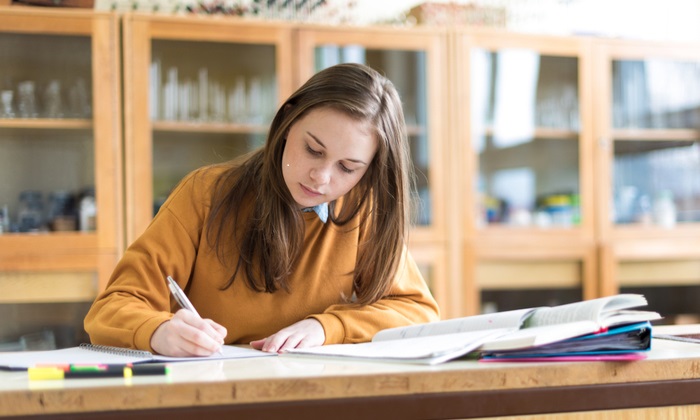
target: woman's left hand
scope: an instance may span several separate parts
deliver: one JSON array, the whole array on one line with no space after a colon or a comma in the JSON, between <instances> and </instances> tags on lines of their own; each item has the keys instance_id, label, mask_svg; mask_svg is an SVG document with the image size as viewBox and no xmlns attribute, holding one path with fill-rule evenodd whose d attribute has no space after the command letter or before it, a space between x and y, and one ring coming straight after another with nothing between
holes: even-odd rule
<instances>
[{"instance_id":1,"label":"woman's left hand","mask_svg":"<svg viewBox=\"0 0 700 420\"><path fill-rule=\"evenodd\" d=\"M272 352L281 353L288 349L319 346L325 342L325 332L320 322L312 318L308 318L291 325L266 338L253 341L250 344L253 348L267 352Z\"/></svg>"}]
</instances>

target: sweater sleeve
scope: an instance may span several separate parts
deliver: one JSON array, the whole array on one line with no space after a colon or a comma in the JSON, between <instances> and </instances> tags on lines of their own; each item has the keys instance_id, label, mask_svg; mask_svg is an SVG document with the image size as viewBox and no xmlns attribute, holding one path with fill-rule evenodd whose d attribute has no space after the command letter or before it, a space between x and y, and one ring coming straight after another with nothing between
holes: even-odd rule
<instances>
[{"instance_id":1,"label":"sweater sleeve","mask_svg":"<svg viewBox=\"0 0 700 420\"><path fill-rule=\"evenodd\" d=\"M388 294L378 301L370 305L360 306L345 304L333 305L321 314L311 316L319 321L323 326L326 336L325 344L354 343L370 341L377 332L384 329L419 323L431 322L439 319L439 309L409 251L405 248L396 276L396 280Z\"/></svg>"},{"instance_id":2,"label":"sweater sleeve","mask_svg":"<svg viewBox=\"0 0 700 420\"><path fill-rule=\"evenodd\" d=\"M171 194L147 229L125 252L115 269L105 290L97 296L85 319L84 324L92 342L98 344L140 349L152 351L150 340L153 333L161 324L172 317L169 290L164 277L171 275L185 288L183 282L189 279L198 244L198 234L204 216L197 187L193 186L197 176L193 174L183 180ZM183 224L182 220L188 220L187 224Z\"/></svg>"}]
</instances>

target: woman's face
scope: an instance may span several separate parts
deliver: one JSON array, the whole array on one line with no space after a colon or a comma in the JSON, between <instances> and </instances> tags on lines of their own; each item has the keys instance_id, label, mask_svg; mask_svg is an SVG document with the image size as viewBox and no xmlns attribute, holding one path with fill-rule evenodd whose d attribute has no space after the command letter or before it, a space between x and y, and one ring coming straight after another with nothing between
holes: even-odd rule
<instances>
[{"instance_id":1,"label":"woman's face","mask_svg":"<svg viewBox=\"0 0 700 420\"><path fill-rule=\"evenodd\" d=\"M365 122L358 122L342 112L331 108L316 108L295 122L290 128L287 138L282 160L283 176L290 193L300 208L311 207L337 199L347 193L358 183L369 167L378 147L377 141L369 124Z\"/></svg>"}]
</instances>

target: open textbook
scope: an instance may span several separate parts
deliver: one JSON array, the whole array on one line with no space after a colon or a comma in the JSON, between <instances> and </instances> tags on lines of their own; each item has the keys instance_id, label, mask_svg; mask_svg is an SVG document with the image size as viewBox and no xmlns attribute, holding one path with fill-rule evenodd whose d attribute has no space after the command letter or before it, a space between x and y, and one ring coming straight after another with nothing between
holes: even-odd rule
<instances>
[{"instance_id":1,"label":"open textbook","mask_svg":"<svg viewBox=\"0 0 700 420\"><path fill-rule=\"evenodd\" d=\"M550 307L533 308L479 315L389 329L378 332L369 343L332 345L310 348L294 349L285 354L359 358L377 360L433 364L440 363L472 353L496 356L510 352L515 355L517 350L524 350L520 355L529 355L535 349L545 349L538 356L570 354L631 352L647 350L650 346L651 328L649 321L662 318L658 313L630 309L646 305L647 301L642 295L622 294L613 296Z\"/></svg>"},{"instance_id":2,"label":"open textbook","mask_svg":"<svg viewBox=\"0 0 700 420\"><path fill-rule=\"evenodd\" d=\"M154 354L147 351L87 344L81 344L80 346L55 350L7 352L0 352L0 370L24 370L39 365L101 364L122 364L155 363L216 360L257 357L273 356L277 354L260 351L246 347L227 345L222 346L222 353L204 357L171 357Z\"/></svg>"}]
</instances>

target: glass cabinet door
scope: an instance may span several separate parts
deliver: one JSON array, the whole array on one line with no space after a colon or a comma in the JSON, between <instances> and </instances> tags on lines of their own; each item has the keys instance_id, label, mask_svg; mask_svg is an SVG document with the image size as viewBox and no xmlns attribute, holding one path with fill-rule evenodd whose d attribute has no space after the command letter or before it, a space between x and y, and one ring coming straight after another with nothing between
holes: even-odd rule
<instances>
[{"instance_id":1,"label":"glass cabinet door","mask_svg":"<svg viewBox=\"0 0 700 420\"><path fill-rule=\"evenodd\" d=\"M79 203L88 189L94 199L95 179L94 140L92 118L92 69L91 39L89 35L81 36L9 33L0 35L0 50L7 59L1 62L3 79L0 94L0 140L1 144L0 165L4 182L0 183L0 192L3 222L0 227L5 233L65 232L94 231L94 224L82 224L78 214Z\"/></svg>"},{"instance_id":2,"label":"glass cabinet door","mask_svg":"<svg viewBox=\"0 0 700 420\"><path fill-rule=\"evenodd\" d=\"M105 284L122 249L121 110L119 90L120 70L118 43L118 19L115 15L81 11L4 8L0 14L0 174L0 281L4 289L0 299L0 318L6 320L0 330L0 343L18 344L23 350L73 345L83 339L82 318L93 299Z\"/></svg>"},{"instance_id":3,"label":"glass cabinet door","mask_svg":"<svg viewBox=\"0 0 700 420\"><path fill-rule=\"evenodd\" d=\"M665 322L700 322L700 311L695 303L700 293L700 248L698 244L700 226L700 45L653 44L629 41L600 42L597 49L602 97L597 110L601 183L599 215L602 249L605 260L602 270L602 288L605 293L629 292L645 294L651 307L665 315Z\"/></svg>"},{"instance_id":4,"label":"glass cabinet door","mask_svg":"<svg viewBox=\"0 0 700 420\"><path fill-rule=\"evenodd\" d=\"M458 170L463 252L463 274L466 314L566 303L594 297L597 292L594 278L593 169L590 122L591 81L589 43L575 38L534 36L499 32L465 32L458 33L456 44L457 64L454 75L456 90L456 138L459 143L460 163Z\"/></svg>"},{"instance_id":5,"label":"glass cabinet door","mask_svg":"<svg viewBox=\"0 0 700 420\"><path fill-rule=\"evenodd\" d=\"M616 226L649 226L668 228L700 222L700 104L700 58L673 58L652 56L644 59L612 58L609 68L612 86L611 128L612 176L611 219Z\"/></svg>"},{"instance_id":6,"label":"glass cabinet door","mask_svg":"<svg viewBox=\"0 0 700 420\"><path fill-rule=\"evenodd\" d=\"M477 42L469 51L469 69L470 127L468 133L471 149L466 152L475 155L475 168L471 187L475 193L475 227L482 230L497 227L541 229L580 229L584 226L591 226L592 215L583 204L590 201L590 181L586 178L591 159L587 154L588 141L582 130L584 83L583 65L579 46L573 44L568 52L546 50L546 45L482 45Z\"/></svg>"},{"instance_id":7,"label":"glass cabinet door","mask_svg":"<svg viewBox=\"0 0 700 420\"><path fill-rule=\"evenodd\" d=\"M126 61L127 86L127 132L126 149L128 226L127 239L130 243L143 231L175 185L190 171L206 165L226 161L264 145L267 131L278 105L290 93L291 85L291 31L284 26L266 26L219 19L166 19L154 17L128 17L126 21L125 49L132 52L131 59Z\"/></svg>"},{"instance_id":8,"label":"glass cabinet door","mask_svg":"<svg viewBox=\"0 0 700 420\"><path fill-rule=\"evenodd\" d=\"M444 184L441 128L444 124L444 116L441 110L443 100L441 82L443 76L440 62L442 55L442 36L435 32L367 29L362 31L348 30L321 30L301 29L299 37L300 47L300 77L297 84L302 83L314 73L330 66L345 62L353 62L365 64L387 76L395 86L402 100L409 138L411 156L415 170L415 178L418 198L413 212L415 227L411 236L418 241L426 239L434 240L444 238Z\"/></svg>"}]
</instances>

